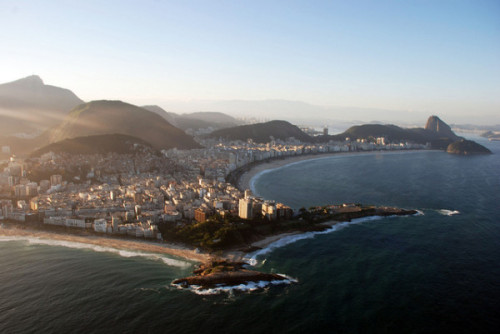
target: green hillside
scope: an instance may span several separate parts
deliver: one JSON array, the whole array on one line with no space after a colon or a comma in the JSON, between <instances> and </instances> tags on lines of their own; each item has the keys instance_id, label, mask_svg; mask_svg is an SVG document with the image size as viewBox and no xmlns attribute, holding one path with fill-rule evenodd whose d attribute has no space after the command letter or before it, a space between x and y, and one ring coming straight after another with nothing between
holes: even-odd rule
<instances>
[{"instance_id":1,"label":"green hillside","mask_svg":"<svg viewBox=\"0 0 500 334\"><path fill-rule=\"evenodd\" d=\"M62 123L58 126L52 129L46 134L49 143L57 142L69 138L107 134L121 134L128 135L139 138L151 144L157 150L174 148L185 149L200 148L193 138L169 123L162 117L155 113L139 107L119 101L94 101L80 105L72 110Z\"/></svg>"},{"instance_id":2,"label":"green hillside","mask_svg":"<svg viewBox=\"0 0 500 334\"><path fill-rule=\"evenodd\" d=\"M33 157L37 157L49 152L59 153L80 154L105 154L111 152L122 154L127 154L142 151L149 151L152 153L156 152L150 144L138 138L121 134L109 134L105 135L101 135L81 137L67 139L54 143L48 145L37 150L30 155Z\"/></svg>"}]
</instances>

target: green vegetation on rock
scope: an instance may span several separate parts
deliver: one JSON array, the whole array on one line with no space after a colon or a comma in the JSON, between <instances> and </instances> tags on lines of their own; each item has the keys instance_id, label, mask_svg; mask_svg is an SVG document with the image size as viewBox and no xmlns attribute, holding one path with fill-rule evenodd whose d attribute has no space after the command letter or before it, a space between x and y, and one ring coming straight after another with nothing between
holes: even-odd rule
<instances>
[{"instance_id":1,"label":"green vegetation on rock","mask_svg":"<svg viewBox=\"0 0 500 334\"><path fill-rule=\"evenodd\" d=\"M473 141L462 139L464 140L457 141L451 144L447 148L447 152L449 153L462 155L481 154L491 154L491 151L485 147Z\"/></svg>"}]
</instances>

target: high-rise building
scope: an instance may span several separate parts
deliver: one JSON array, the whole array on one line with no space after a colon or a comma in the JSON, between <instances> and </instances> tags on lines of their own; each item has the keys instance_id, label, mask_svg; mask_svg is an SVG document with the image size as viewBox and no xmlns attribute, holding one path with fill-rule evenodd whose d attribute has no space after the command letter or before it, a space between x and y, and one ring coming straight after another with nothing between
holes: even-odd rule
<instances>
[{"instance_id":1,"label":"high-rise building","mask_svg":"<svg viewBox=\"0 0 500 334\"><path fill-rule=\"evenodd\" d=\"M19 184L14 187L15 195L17 197L26 197L27 195L26 186L24 185Z\"/></svg>"},{"instance_id":2,"label":"high-rise building","mask_svg":"<svg viewBox=\"0 0 500 334\"><path fill-rule=\"evenodd\" d=\"M38 184L35 182L31 182L27 184L26 187L27 196L34 196L38 195Z\"/></svg>"},{"instance_id":3,"label":"high-rise building","mask_svg":"<svg viewBox=\"0 0 500 334\"><path fill-rule=\"evenodd\" d=\"M19 182L19 178L18 176L14 176L10 175L12 176L8 176L8 184L11 188L12 187L18 184Z\"/></svg>"},{"instance_id":4,"label":"high-rise building","mask_svg":"<svg viewBox=\"0 0 500 334\"><path fill-rule=\"evenodd\" d=\"M239 217L245 219L252 219L253 217L253 206L252 204L253 200L250 196L249 198L243 198L239 200Z\"/></svg>"},{"instance_id":5,"label":"high-rise building","mask_svg":"<svg viewBox=\"0 0 500 334\"><path fill-rule=\"evenodd\" d=\"M62 184L62 176L60 175L52 175L50 178L51 187L52 186L54 186Z\"/></svg>"},{"instance_id":6,"label":"high-rise building","mask_svg":"<svg viewBox=\"0 0 500 334\"><path fill-rule=\"evenodd\" d=\"M274 201L264 201L266 202L262 203L262 216L271 221L276 220L277 216L277 214L276 205Z\"/></svg>"}]
</instances>

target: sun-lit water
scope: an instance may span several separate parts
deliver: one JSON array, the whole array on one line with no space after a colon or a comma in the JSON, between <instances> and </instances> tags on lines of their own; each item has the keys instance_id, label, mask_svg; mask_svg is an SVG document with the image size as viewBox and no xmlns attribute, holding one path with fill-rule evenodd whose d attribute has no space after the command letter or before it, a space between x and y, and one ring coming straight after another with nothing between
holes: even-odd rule
<instances>
[{"instance_id":1,"label":"sun-lit water","mask_svg":"<svg viewBox=\"0 0 500 334\"><path fill-rule=\"evenodd\" d=\"M236 291L212 295L200 295L170 286L172 280L190 273L193 267L178 259L172 262L152 257L40 243L23 240L0 240L0 333L141 333L154 332L187 333L193 332L288 333L349 332L367 333L494 332L500 324L500 142L484 142L496 154L488 156L461 157L439 152L394 153L341 156L303 162L265 173L255 180L254 187L259 195L286 203L295 208L331 203L354 202L419 209L425 215L376 219L344 225L328 233L289 238L278 247L253 254L259 270L286 274L298 280L296 284L275 286L249 291Z\"/></svg>"}]
</instances>

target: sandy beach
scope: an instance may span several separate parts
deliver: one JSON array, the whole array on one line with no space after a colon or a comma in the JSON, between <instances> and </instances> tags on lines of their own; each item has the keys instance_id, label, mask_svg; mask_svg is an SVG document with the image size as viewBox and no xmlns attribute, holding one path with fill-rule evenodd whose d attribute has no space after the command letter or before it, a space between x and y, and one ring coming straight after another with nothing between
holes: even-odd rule
<instances>
[{"instance_id":1,"label":"sandy beach","mask_svg":"<svg viewBox=\"0 0 500 334\"><path fill-rule=\"evenodd\" d=\"M158 243L143 241L125 240L121 239L96 236L85 236L50 232L31 229L21 229L13 227L0 228L0 236L13 237L22 237L64 241L69 242L80 243L113 248L121 250L136 251L140 252L164 254L171 255L198 262L204 262L208 260L210 256L205 253L197 253L194 249L175 244L165 243Z\"/></svg>"}]
</instances>

